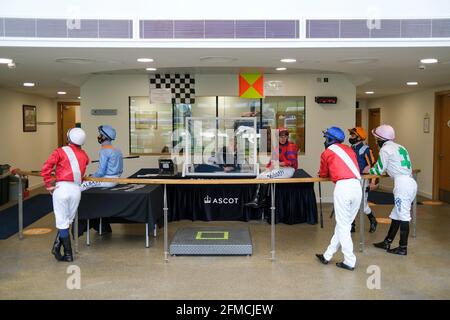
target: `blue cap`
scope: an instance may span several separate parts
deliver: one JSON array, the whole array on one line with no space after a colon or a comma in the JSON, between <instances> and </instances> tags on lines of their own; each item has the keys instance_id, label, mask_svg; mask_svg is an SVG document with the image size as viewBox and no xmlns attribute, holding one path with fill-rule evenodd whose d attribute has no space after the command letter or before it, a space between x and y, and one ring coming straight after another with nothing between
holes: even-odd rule
<instances>
[{"instance_id":1,"label":"blue cap","mask_svg":"<svg viewBox=\"0 0 450 320\"><path fill-rule=\"evenodd\" d=\"M101 125L103 126L99 126L98 129L99 133L106 137L109 140L115 140L116 136L116 130L112 127L108 125Z\"/></svg>"},{"instance_id":2,"label":"blue cap","mask_svg":"<svg viewBox=\"0 0 450 320\"><path fill-rule=\"evenodd\" d=\"M338 127L333 127L335 126L328 128L324 131L323 130L324 137L340 142L343 142L345 139L345 134L343 130Z\"/></svg>"}]
</instances>

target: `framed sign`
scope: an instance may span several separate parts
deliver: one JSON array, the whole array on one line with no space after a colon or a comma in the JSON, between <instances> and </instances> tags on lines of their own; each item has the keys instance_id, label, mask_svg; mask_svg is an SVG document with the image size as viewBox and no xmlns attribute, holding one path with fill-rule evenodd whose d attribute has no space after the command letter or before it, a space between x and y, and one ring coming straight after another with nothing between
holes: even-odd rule
<instances>
[{"instance_id":1,"label":"framed sign","mask_svg":"<svg viewBox=\"0 0 450 320\"><path fill-rule=\"evenodd\" d=\"M157 130L158 128L158 112L154 111L143 111L139 112L136 112L135 117L135 128L138 129L150 129Z\"/></svg>"},{"instance_id":2,"label":"framed sign","mask_svg":"<svg viewBox=\"0 0 450 320\"><path fill-rule=\"evenodd\" d=\"M425 133L429 133L430 131L430 117L427 112L427 114L425 114L423 121L423 132Z\"/></svg>"},{"instance_id":3,"label":"framed sign","mask_svg":"<svg viewBox=\"0 0 450 320\"><path fill-rule=\"evenodd\" d=\"M23 105L23 131L26 132L36 132L37 130L36 110L36 106L27 105Z\"/></svg>"}]
</instances>

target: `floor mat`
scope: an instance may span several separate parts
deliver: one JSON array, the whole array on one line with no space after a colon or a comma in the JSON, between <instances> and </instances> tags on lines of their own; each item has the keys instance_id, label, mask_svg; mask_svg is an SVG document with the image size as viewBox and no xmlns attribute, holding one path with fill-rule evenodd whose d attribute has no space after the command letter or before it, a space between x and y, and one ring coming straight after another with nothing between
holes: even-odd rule
<instances>
[{"instance_id":1,"label":"floor mat","mask_svg":"<svg viewBox=\"0 0 450 320\"><path fill-rule=\"evenodd\" d=\"M52 198L50 194L41 194L33 197L24 201L23 206L24 228L30 225L45 216L49 213L53 211ZM13 235L19 231L18 222L18 205L0 211L0 239L6 239Z\"/></svg>"},{"instance_id":2,"label":"floor mat","mask_svg":"<svg viewBox=\"0 0 450 320\"><path fill-rule=\"evenodd\" d=\"M393 193L388 192L376 191L370 191L368 197L368 202L377 205L394 205L394 198ZM416 204L421 205L422 203L418 201Z\"/></svg>"},{"instance_id":3,"label":"floor mat","mask_svg":"<svg viewBox=\"0 0 450 320\"><path fill-rule=\"evenodd\" d=\"M370 191L368 197L368 201L378 205L392 204L393 206L394 202L394 197L392 193L379 191Z\"/></svg>"}]
</instances>

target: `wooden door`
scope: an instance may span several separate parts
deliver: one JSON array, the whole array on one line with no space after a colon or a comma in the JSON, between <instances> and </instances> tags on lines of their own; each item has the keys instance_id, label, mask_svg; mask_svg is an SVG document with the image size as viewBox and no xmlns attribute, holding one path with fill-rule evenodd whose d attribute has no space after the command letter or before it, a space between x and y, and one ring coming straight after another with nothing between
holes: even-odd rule
<instances>
[{"instance_id":1,"label":"wooden door","mask_svg":"<svg viewBox=\"0 0 450 320\"><path fill-rule=\"evenodd\" d=\"M58 129L58 146L64 146L67 142L67 134L68 130L76 126L76 111L79 106L72 103L59 103L59 107L58 111L59 117L58 116L59 122Z\"/></svg>"},{"instance_id":2,"label":"wooden door","mask_svg":"<svg viewBox=\"0 0 450 320\"><path fill-rule=\"evenodd\" d=\"M439 108L440 108L439 112L440 116L439 123L439 153L438 158L439 164L439 200L447 202L450 202L450 142L450 95L447 94L441 97L441 102Z\"/></svg>"},{"instance_id":3,"label":"wooden door","mask_svg":"<svg viewBox=\"0 0 450 320\"><path fill-rule=\"evenodd\" d=\"M356 120L355 127L362 127L362 113L360 109L356 109Z\"/></svg>"},{"instance_id":4,"label":"wooden door","mask_svg":"<svg viewBox=\"0 0 450 320\"><path fill-rule=\"evenodd\" d=\"M380 117L381 119L380 113L380 109L369 109L368 129L367 134L368 132L368 143L374 154L375 159L378 159L379 149L377 145L376 140L371 133L371 131L380 125Z\"/></svg>"}]
</instances>

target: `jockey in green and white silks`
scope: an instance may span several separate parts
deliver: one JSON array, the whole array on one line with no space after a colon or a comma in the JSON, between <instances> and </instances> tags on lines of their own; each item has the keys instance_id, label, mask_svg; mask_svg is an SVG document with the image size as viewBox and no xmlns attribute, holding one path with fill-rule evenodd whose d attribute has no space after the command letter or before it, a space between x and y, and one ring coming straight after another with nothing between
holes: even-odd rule
<instances>
[{"instance_id":1,"label":"jockey in green and white silks","mask_svg":"<svg viewBox=\"0 0 450 320\"><path fill-rule=\"evenodd\" d=\"M374 244L377 247L388 250L388 252L397 254L406 255L407 241L409 230L409 222L411 219L411 205L416 196L417 190L417 184L412 175L412 166L409 154L405 147L392 141L395 137L395 133L393 128L387 125L383 125L372 131L380 148L379 157L374 166L370 169L369 173L374 174L381 175L385 172L394 179L394 207L391 212L390 217L392 220L390 229L387 236L383 242ZM400 247L391 250L390 246L395 236L400 226Z\"/></svg>"}]
</instances>

